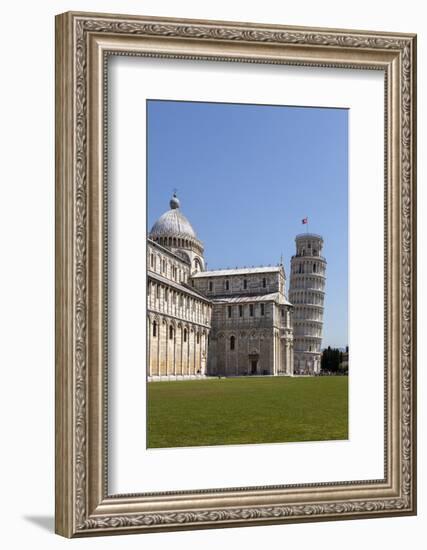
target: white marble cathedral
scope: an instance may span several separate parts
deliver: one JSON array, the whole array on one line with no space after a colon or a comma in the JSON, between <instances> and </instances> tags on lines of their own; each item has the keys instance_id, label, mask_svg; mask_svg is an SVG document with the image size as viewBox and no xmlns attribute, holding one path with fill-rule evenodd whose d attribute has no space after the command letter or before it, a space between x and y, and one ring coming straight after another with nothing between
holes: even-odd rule
<instances>
[{"instance_id":1,"label":"white marble cathedral","mask_svg":"<svg viewBox=\"0 0 427 550\"><path fill-rule=\"evenodd\" d=\"M161 216L152 227L147 242L147 310L148 380L194 378L210 376L287 375L314 375L320 372L321 345L325 288L326 262L321 255L323 243L322 237L308 233L296 236L296 253L291 260L291 273L289 301L286 294L286 278L284 266L226 269L210 271L205 269L204 249L191 224L181 211L179 201L175 193L170 202L170 209Z\"/></svg>"}]
</instances>

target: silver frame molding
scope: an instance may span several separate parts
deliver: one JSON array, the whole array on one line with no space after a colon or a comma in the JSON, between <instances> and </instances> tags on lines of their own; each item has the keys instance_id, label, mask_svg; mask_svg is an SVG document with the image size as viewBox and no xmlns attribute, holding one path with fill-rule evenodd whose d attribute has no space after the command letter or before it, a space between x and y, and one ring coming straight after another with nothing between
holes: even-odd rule
<instances>
[{"instance_id":1,"label":"silver frame molding","mask_svg":"<svg viewBox=\"0 0 427 550\"><path fill-rule=\"evenodd\" d=\"M406 515L416 514L416 130L416 35L409 34L289 27L229 22L186 20L70 12L56 16L56 511L56 533L68 537L209 528ZM109 495L107 486L106 315L106 103L107 99L106 70L108 55L132 55L234 62L288 64L307 66L381 70L385 75L385 235L385 319L386 353L385 376L385 479L355 482L311 484L123 495Z\"/></svg>"}]
</instances>

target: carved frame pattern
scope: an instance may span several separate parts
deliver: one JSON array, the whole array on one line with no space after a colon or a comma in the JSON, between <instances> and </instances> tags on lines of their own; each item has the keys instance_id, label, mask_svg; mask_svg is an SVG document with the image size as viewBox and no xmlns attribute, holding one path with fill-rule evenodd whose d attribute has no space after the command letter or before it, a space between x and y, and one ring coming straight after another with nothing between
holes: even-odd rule
<instances>
[{"instance_id":1,"label":"carved frame pattern","mask_svg":"<svg viewBox=\"0 0 427 550\"><path fill-rule=\"evenodd\" d=\"M57 304L56 425L57 433L56 532L68 537L94 535L288 522L414 514L416 509L415 432L415 267L415 91L416 39L411 35L318 29L291 28L263 25L77 13L67 13L57 17L56 53L57 57L57 174L56 224L57 238ZM139 55L256 63L281 63L326 67L368 68L384 70L386 77L386 121L385 158L388 183L398 204L387 227L386 238L396 251L391 259L398 300L391 299L391 313L385 312L387 324L398 344L398 363L395 371L389 370L388 381L394 413L387 418L398 435L386 456L392 463L385 480L293 486L233 489L228 503L226 490L192 492L194 503L186 492L169 494L176 500L167 501L168 494L161 494L161 505L150 495L108 495L106 490L105 421L106 410L102 395L106 379L101 367L92 367L91 347L98 333L92 339L94 300L102 301L101 265L93 276L92 261L106 261L106 256L91 250L92 231L98 227L96 220L105 215L105 206L97 209L90 187L93 180L93 148L92 94L103 94L99 107L105 118L105 78L90 84L94 53L99 51L103 35L118 46L112 50L104 46L102 66L105 75L105 57L109 55ZM157 44L154 51L135 52L135 42L153 38ZM189 44L185 53L162 52L162 43ZM241 57L228 51L231 43L238 43L254 52ZM214 54L199 53L206 44L214 45ZM255 498L247 505L240 505L244 493ZM105 164L96 176L106 180ZM275 489L288 489L277 498ZM316 496L303 495L312 488ZM102 365L102 351L95 357ZM376 484L384 493L372 491ZM205 493L210 500L201 505ZM273 46L265 54L264 45ZM359 487L361 493L351 493Z\"/></svg>"}]
</instances>

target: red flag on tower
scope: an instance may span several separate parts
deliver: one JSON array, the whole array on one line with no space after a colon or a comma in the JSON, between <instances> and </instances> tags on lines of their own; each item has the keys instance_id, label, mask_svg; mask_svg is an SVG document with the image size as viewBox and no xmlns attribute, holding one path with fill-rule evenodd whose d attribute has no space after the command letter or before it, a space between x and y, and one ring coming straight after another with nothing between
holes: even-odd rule
<instances>
[{"instance_id":1,"label":"red flag on tower","mask_svg":"<svg viewBox=\"0 0 427 550\"><path fill-rule=\"evenodd\" d=\"M302 224L308 224L308 217L304 218L302 220Z\"/></svg>"}]
</instances>

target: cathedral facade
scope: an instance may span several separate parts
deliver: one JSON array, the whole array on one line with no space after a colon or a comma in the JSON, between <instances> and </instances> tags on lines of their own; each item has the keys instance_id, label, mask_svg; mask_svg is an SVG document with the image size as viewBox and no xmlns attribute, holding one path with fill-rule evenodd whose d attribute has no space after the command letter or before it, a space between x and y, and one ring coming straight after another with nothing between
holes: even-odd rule
<instances>
[{"instance_id":1,"label":"cathedral facade","mask_svg":"<svg viewBox=\"0 0 427 550\"><path fill-rule=\"evenodd\" d=\"M208 376L230 376L316 374L320 371L320 353L325 273L326 262L320 255L323 240L317 236L301 245L300 236L296 238L297 252L291 263L291 290L297 302L296 306L289 301L286 294L286 278L284 266L225 269L210 271L205 269L204 249L193 228L181 210L178 198L174 195L170 202L170 209L161 216L152 227L147 242L147 316L148 380L169 379L202 378ZM321 305L311 307L312 290L316 292L316 300L321 294ZM305 277L299 271L303 249ZM314 276L309 276L310 265L314 271ZM316 289L311 289L312 280L317 284Z\"/></svg>"}]
</instances>

